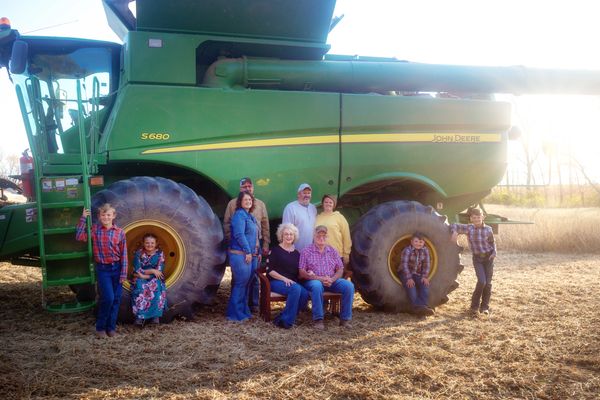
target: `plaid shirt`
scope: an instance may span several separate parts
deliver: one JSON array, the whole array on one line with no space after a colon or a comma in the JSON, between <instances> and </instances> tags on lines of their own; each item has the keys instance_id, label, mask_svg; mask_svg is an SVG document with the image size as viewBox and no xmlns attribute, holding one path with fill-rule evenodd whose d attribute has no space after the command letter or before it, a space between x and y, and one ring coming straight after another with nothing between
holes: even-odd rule
<instances>
[{"instance_id":1,"label":"plaid shirt","mask_svg":"<svg viewBox=\"0 0 600 400\"><path fill-rule=\"evenodd\" d=\"M401 265L400 263L401 270L406 280L411 279L413 274L421 275L423 277L428 277L431 263L429 250L425 247L418 249L414 248L411 244L403 249L401 256Z\"/></svg>"},{"instance_id":2,"label":"plaid shirt","mask_svg":"<svg viewBox=\"0 0 600 400\"><path fill-rule=\"evenodd\" d=\"M490 226L484 224L480 227L477 227L473 224L452 224L451 231L460 234L466 234L468 239L470 249L474 255L483 255L496 256L496 247L492 229Z\"/></svg>"},{"instance_id":3,"label":"plaid shirt","mask_svg":"<svg viewBox=\"0 0 600 400\"><path fill-rule=\"evenodd\" d=\"M321 253L315 244L311 244L303 249L300 254L299 269L305 270L307 272L312 271L318 276L322 276L333 277L336 271L344 267L340 256L334 248L326 244L324 251Z\"/></svg>"},{"instance_id":4,"label":"plaid shirt","mask_svg":"<svg viewBox=\"0 0 600 400\"><path fill-rule=\"evenodd\" d=\"M111 264L117 262L121 262L121 268L120 279L125 280L127 276L128 263L126 238L123 230L114 225L107 229L101 224L96 223L92 225L91 230L94 259L96 263L107 264ZM76 240L81 241L88 241L86 226L87 218L82 216L77 226L76 236Z\"/></svg>"}]
</instances>

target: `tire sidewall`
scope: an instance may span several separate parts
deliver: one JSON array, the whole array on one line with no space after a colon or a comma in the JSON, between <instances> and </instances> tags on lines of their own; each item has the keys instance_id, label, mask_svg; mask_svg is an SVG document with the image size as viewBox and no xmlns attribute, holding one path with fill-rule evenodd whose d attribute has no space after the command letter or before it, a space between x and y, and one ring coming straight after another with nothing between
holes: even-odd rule
<instances>
[{"instance_id":1,"label":"tire sidewall","mask_svg":"<svg viewBox=\"0 0 600 400\"><path fill-rule=\"evenodd\" d=\"M399 281L399 276L393 277L390 269L397 271L399 265L389 266L389 258L392 248L400 238L412 235L416 231L423 233L429 242L435 249L437 264L434 275L430 277L429 305L434 307L447 301L447 294L456 287L456 278L460 269L458 246L452 243L448 225L444 218L430 208L415 202L391 202L380 205L363 216L369 219L366 223L372 225L378 225L369 236L371 245L365 255L368 265L368 290L371 294L369 299L375 299L376 306L392 311L409 311L411 306L405 289ZM361 294L366 281L360 282L360 274L357 285ZM357 229L361 229L360 222ZM378 296L373 296L373 291Z\"/></svg>"},{"instance_id":2,"label":"tire sidewall","mask_svg":"<svg viewBox=\"0 0 600 400\"><path fill-rule=\"evenodd\" d=\"M108 202L116 209L117 214L115 222L119 227L124 228L138 221L146 219L156 221L171 227L178 235L185 251L182 268L177 279L169 283L167 290L167 300L168 308L163 315L163 320L169 321L176 316L193 317L192 310L196 303L209 303L224 274L225 255L221 248L223 236L220 223L206 202L186 186L164 178L138 177L117 182L95 195L92 202L95 207ZM124 288L120 305L119 320L123 322L132 322L134 318L131 305L131 291ZM133 260L134 249L130 248L129 260Z\"/></svg>"}]
</instances>

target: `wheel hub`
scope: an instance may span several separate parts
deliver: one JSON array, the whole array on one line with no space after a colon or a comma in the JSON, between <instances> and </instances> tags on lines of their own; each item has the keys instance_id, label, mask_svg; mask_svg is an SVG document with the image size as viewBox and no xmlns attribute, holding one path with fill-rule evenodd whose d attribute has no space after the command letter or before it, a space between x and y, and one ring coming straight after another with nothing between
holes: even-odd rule
<instances>
[{"instance_id":1,"label":"wheel hub","mask_svg":"<svg viewBox=\"0 0 600 400\"><path fill-rule=\"evenodd\" d=\"M412 235L404 235L397 240L392 246L388 255L388 268L391 276L400 286L402 283L398 275L397 270L401 262L401 256L402 250L410 244ZM429 249L431 266L428 278L431 279L437 271L438 263L438 258L437 253L433 244L428 238L425 238L425 246Z\"/></svg>"},{"instance_id":2,"label":"wheel hub","mask_svg":"<svg viewBox=\"0 0 600 400\"><path fill-rule=\"evenodd\" d=\"M136 221L127 225L123 228L126 234L129 260L129 264L128 277L133 273L133 256L137 250L142 248L143 236L148 233L155 235L158 239L158 246L163 251L165 258L165 267L164 274L167 287L173 284L183 273L185 262L185 251L182 239L173 227L163 222L150 219L145 219ZM124 282L124 288L129 290L130 286L129 282Z\"/></svg>"}]
</instances>

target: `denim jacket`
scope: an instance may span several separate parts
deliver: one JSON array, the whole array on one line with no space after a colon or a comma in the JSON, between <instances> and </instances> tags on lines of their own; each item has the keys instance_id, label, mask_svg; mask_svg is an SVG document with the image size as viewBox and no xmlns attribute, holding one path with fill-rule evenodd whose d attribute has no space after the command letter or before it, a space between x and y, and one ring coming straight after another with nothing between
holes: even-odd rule
<instances>
[{"instance_id":1,"label":"denim jacket","mask_svg":"<svg viewBox=\"0 0 600 400\"><path fill-rule=\"evenodd\" d=\"M231 220L231 236L230 249L242 251L246 254L256 254L258 247L258 227L257 222L254 216L243 209L239 208L235 212Z\"/></svg>"}]
</instances>

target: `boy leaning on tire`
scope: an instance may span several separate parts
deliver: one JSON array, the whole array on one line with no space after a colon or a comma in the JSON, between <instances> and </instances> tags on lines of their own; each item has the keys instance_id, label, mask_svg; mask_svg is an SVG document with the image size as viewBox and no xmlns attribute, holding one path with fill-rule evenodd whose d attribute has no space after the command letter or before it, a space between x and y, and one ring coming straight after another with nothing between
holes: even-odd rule
<instances>
[{"instance_id":1,"label":"boy leaning on tire","mask_svg":"<svg viewBox=\"0 0 600 400\"><path fill-rule=\"evenodd\" d=\"M496 246L492 229L490 226L484 224L484 217L482 211L477 208L470 208L467 213L470 218L470 224L460 224L456 223L451 225L452 240L456 241L458 234L466 234L473 257L473 264L477 278L477 283L474 291L472 295L470 310L471 316L476 316L480 313L488 316L490 312L489 304L491 296L493 271L493 263L496 256Z\"/></svg>"}]
</instances>

